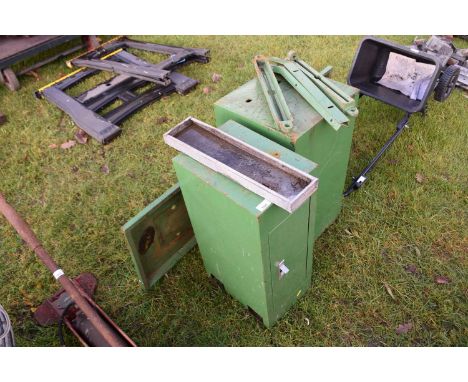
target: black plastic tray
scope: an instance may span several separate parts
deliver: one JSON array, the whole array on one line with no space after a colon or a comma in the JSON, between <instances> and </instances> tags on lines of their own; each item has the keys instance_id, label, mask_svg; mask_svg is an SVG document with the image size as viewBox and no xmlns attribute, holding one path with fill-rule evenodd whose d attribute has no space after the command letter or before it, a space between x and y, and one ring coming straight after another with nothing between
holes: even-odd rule
<instances>
[{"instance_id":1,"label":"black plastic tray","mask_svg":"<svg viewBox=\"0 0 468 382\"><path fill-rule=\"evenodd\" d=\"M418 51L414 51L409 48L375 37L365 37L361 42L354 58L353 64L348 76L348 83L352 86L358 88L362 94L366 95L396 107L409 113L414 113L422 110L428 98L436 85L441 72L441 67L438 61L429 55ZM390 52L400 54L414 59L418 62L434 65L435 67L430 86L428 86L425 94L421 100L412 100L407 96L400 92L383 86L376 82L381 79L385 72Z\"/></svg>"}]
</instances>

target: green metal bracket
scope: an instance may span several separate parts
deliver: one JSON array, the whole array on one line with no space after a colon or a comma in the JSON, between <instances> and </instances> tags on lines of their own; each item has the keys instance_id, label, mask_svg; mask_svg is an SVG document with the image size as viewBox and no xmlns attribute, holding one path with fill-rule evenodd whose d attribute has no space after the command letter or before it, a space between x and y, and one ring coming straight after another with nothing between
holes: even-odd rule
<instances>
[{"instance_id":1,"label":"green metal bracket","mask_svg":"<svg viewBox=\"0 0 468 382\"><path fill-rule=\"evenodd\" d=\"M344 113L351 117L357 117L358 111L355 100L347 94L321 73L316 70L302 60L299 59L293 54L293 61L299 65L302 71L322 92L326 94L331 101Z\"/></svg>"},{"instance_id":2,"label":"green metal bracket","mask_svg":"<svg viewBox=\"0 0 468 382\"><path fill-rule=\"evenodd\" d=\"M272 57L256 56L253 61L261 87L274 120L280 131L289 132L293 126L293 118L277 80L275 74L281 75L336 131L343 126L348 126L350 118L356 118L358 113L357 105L354 99L348 95L327 78L332 68L328 67L321 72L316 70L303 61L297 58L292 50L286 59Z\"/></svg>"},{"instance_id":3,"label":"green metal bracket","mask_svg":"<svg viewBox=\"0 0 468 382\"><path fill-rule=\"evenodd\" d=\"M331 126L336 130L340 129L343 126L348 125L349 119L330 99L303 71L300 66L295 62L272 57L268 58L272 64L272 71L282 76Z\"/></svg>"},{"instance_id":4,"label":"green metal bracket","mask_svg":"<svg viewBox=\"0 0 468 382\"><path fill-rule=\"evenodd\" d=\"M320 71L320 74L325 77L329 78L333 69L333 66L329 65L328 65Z\"/></svg>"},{"instance_id":5,"label":"green metal bracket","mask_svg":"<svg viewBox=\"0 0 468 382\"><path fill-rule=\"evenodd\" d=\"M281 131L287 132L291 130L293 126L293 118L276 78L268 59L263 56L255 56L254 60L253 60L258 79L261 86L275 123Z\"/></svg>"}]
</instances>

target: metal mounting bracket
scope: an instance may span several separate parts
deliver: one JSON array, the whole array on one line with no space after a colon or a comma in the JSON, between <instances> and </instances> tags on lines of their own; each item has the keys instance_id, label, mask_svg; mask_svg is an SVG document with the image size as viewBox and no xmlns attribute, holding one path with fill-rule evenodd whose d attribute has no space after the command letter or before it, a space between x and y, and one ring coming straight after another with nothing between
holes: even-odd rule
<instances>
[{"instance_id":1,"label":"metal mounting bracket","mask_svg":"<svg viewBox=\"0 0 468 382\"><path fill-rule=\"evenodd\" d=\"M357 117L358 113L358 109L355 100L321 73L317 71L305 62L299 59L295 56L293 56L293 61L297 63L301 68L302 72L323 92L327 95L330 100L344 113L351 117Z\"/></svg>"},{"instance_id":2,"label":"metal mounting bracket","mask_svg":"<svg viewBox=\"0 0 468 382\"><path fill-rule=\"evenodd\" d=\"M293 117L290 111L268 59L263 56L256 56L253 61L259 82L261 86L271 113L276 124L280 130L286 132L290 131L293 125Z\"/></svg>"},{"instance_id":3,"label":"metal mounting bracket","mask_svg":"<svg viewBox=\"0 0 468 382\"><path fill-rule=\"evenodd\" d=\"M292 61L271 57L269 59L272 65L273 72L282 76L336 131L349 123L349 118L330 100L329 96L322 91L304 72L300 65L293 61Z\"/></svg>"},{"instance_id":4,"label":"metal mounting bracket","mask_svg":"<svg viewBox=\"0 0 468 382\"><path fill-rule=\"evenodd\" d=\"M331 71L331 67L326 68L323 73L316 70L303 61L297 58L294 53L290 52L287 59L272 57L256 56L253 61L259 82L261 86L271 113L276 124L281 131L289 132L293 127L293 117L282 92L275 74L282 76L335 130L348 125L350 117L357 117L358 111L355 100L340 89L325 76Z\"/></svg>"}]
</instances>

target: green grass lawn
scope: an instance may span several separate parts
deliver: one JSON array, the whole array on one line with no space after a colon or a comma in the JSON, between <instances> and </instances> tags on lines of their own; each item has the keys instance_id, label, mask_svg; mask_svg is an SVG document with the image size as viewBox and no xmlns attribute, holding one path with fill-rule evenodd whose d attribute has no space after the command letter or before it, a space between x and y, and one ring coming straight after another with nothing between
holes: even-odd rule
<instances>
[{"instance_id":1,"label":"green grass lawn","mask_svg":"<svg viewBox=\"0 0 468 382\"><path fill-rule=\"evenodd\" d=\"M292 48L316 69L333 64L332 78L344 81L361 37L265 36L133 36L140 39L166 44L210 48L212 59L209 64L192 64L183 69L183 73L200 80L200 85L186 97L174 94L145 108L123 123L121 136L104 147L93 140L66 150L48 147L72 139L76 128L69 117L48 102L36 100L33 95L34 90L69 72L62 61L39 69L39 81L30 75L21 77L22 88L15 94L0 86L0 111L8 115L8 123L0 127L0 191L30 224L51 254L70 276L92 271L98 278L97 303L141 346L449 346L468 346L468 315L467 144L468 98L457 89L444 104L430 100L428 116L415 115L410 119L410 126L378 165L363 188L345 200L341 216L315 243L312 288L272 329L266 329L236 301L209 281L197 248L193 249L149 292L141 288L120 229L124 223L177 181L171 162L175 151L163 143L162 134L189 114L214 125L213 102L255 76L251 60L255 54L283 56ZM2 217L0 221L0 301L12 318L17 341L19 346L58 346L56 327L39 327L32 318L33 310L59 288L51 275ZM359 172L392 132L402 112L369 98L362 98L347 179ZM413 326L406 334L397 334L397 326L409 323ZM408 45L413 37L397 36L390 39ZM76 89L77 93L99 79L95 77ZM216 84L210 80L213 73L222 74L222 80ZM445 285L435 282L439 275L450 280ZM201 92L206 85L213 90L208 94ZM103 165L108 165L109 173L101 171ZM459 47L468 45L457 39ZM67 342L76 344L69 334Z\"/></svg>"}]
</instances>

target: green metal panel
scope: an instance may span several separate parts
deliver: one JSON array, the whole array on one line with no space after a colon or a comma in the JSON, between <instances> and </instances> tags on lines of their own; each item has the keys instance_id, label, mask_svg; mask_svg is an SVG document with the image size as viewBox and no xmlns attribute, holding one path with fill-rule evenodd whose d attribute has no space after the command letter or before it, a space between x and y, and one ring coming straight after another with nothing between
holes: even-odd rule
<instances>
[{"instance_id":1,"label":"green metal panel","mask_svg":"<svg viewBox=\"0 0 468 382\"><path fill-rule=\"evenodd\" d=\"M274 205L270 205L266 210L261 211L256 208L264 199L222 175L213 171L185 155L181 154L173 159L174 166L207 272L217 278L231 295L260 315L267 326L271 326L304 292L310 284L314 232L315 194L292 214ZM222 129L255 147L273 153L287 163L309 173L315 169L315 164L230 120ZM284 260L290 271L280 279L277 262Z\"/></svg>"},{"instance_id":2,"label":"green metal panel","mask_svg":"<svg viewBox=\"0 0 468 382\"><path fill-rule=\"evenodd\" d=\"M282 92L294 118L294 128L289 132L278 131L269 109L261 88L256 79L248 82L219 100L214 105L217 127L229 120L233 120L294 151L318 164L318 167L310 174L319 178L319 186L317 194L317 211L315 228L317 237L334 221L340 212L342 204L342 196L350 152L355 118L349 117L350 122L347 127L343 127L335 131L286 81L278 78ZM338 82L332 82L340 88L358 101L358 90Z\"/></svg>"},{"instance_id":3,"label":"green metal panel","mask_svg":"<svg viewBox=\"0 0 468 382\"><path fill-rule=\"evenodd\" d=\"M228 121L219 127L220 130L251 145L260 150L273 156L302 171L310 174L319 167L317 164L309 160L304 160L305 158L299 155L277 143L269 139L266 139L261 135L245 127L240 125L234 121Z\"/></svg>"},{"instance_id":4,"label":"green metal panel","mask_svg":"<svg viewBox=\"0 0 468 382\"><path fill-rule=\"evenodd\" d=\"M261 136L253 131L245 128L239 129L237 124L232 121L228 121L219 127L219 129L265 152L278 158L300 170L310 174L314 174L318 167L317 164L308 160L305 162L303 157L284 147L268 139L261 139ZM310 201L309 210L309 225L312 227L316 227L316 220L317 198L315 195ZM310 280L312 272L312 256L307 256L307 271L308 279ZM315 239L315 235L309 235L308 240L308 247L311 255ZM319 181L319 191L320 189L320 179Z\"/></svg>"},{"instance_id":5,"label":"green metal panel","mask_svg":"<svg viewBox=\"0 0 468 382\"><path fill-rule=\"evenodd\" d=\"M192 228L181 192L177 183L145 208L122 227L132 258L140 280L145 288L149 288L156 282L170 269L174 266L176 262L192 248L196 243Z\"/></svg>"},{"instance_id":6,"label":"green metal panel","mask_svg":"<svg viewBox=\"0 0 468 382\"><path fill-rule=\"evenodd\" d=\"M307 262L308 242L303 238L307 238L309 229L308 225L303 222L308 222L309 214L308 206L304 205L297 213L290 215L269 233L268 237L269 245L270 264L272 279L273 305L278 316L284 313L287 309L302 293L308 287L307 282L311 279L307 277ZM288 274L281 276L278 266L283 261L289 270ZM295 277L288 277L290 271Z\"/></svg>"}]
</instances>

